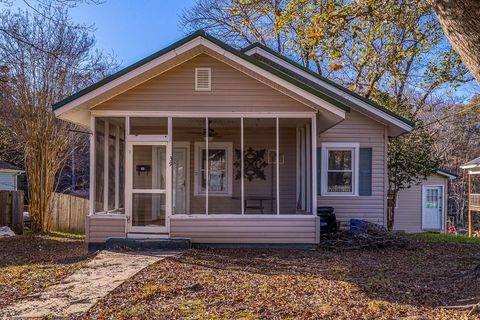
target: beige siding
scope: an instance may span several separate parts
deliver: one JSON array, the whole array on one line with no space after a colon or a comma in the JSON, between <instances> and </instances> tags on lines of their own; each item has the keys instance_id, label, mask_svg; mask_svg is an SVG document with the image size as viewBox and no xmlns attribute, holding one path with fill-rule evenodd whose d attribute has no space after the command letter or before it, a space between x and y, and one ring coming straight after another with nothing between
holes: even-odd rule
<instances>
[{"instance_id":1,"label":"beige siding","mask_svg":"<svg viewBox=\"0 0 480 320\"><path fill-rule=\"evenodd\" d=\"M93 215L87 216L86 227L86 237L87 242L92 243L103 243L109 238L117 237L121 238L125 238L126 234L126 220L125 216L110 216Z\"/></svg>"},{"instance_id":2,"label":"beige siding","mask_svg":"<svg viewBox=\"0 0 480 320\"><path fill-rule=\"evenodd\" d=\"M312 112L313 109L260 82L224 63L206 54L202 54L144 83L97 106L93 110L149 111L182 111L186 112L207 111L230 112L228 111L247 112L277 111L282 112ZM212 81L212 90L205 92L195 91L195 71L196 67L211 67Z\"/></svg>"},{"instance_id":3,"label":"beige siding","mask_svg":"<svg viewBox=\"0 0 480 320\"><path fill-rule=\"evenodd\" d=\"M394 230L399 230L409 232L422 232L422 187L430 185L440 185L444 186L444 193L443 197L444 201L443 210L444 208L444 224L445 222L445 211L447 207L446 205L447 197L446 199L447 178L439 175L433 175L418 185L414 185L407 189L401 190L398 195L397 202L397 207L395 211Z\"/></svg>"},{"instance_id":4,"label":"beige siding","mask_svg":"<svg viewBox=\"0 0 480 320\"><path fill-rule=\"evenodd\" d=\"M319 148L322 142L360 143L360 148L372 148L372 196L318 196L318 206L331 206L335 208L337 219L341 221L343 228L347 225L350 219L357 218L384 225L385 208L386 204L385 185L385 157L386 153L385 126L358 112L353 111L347 115L345 120L334 127L320 134L318 141ZM321 176L321 180L327 178Z\"/></svg>"},{"instance_id":5,"label":"beige siding","mask_svg":"<svg viewBox=\"0 0 480 320\"><path fill-rule=\"evenodd\" d=\"M286 244L290 243L303 244L311 244L318 243L318 238L319 222L318 218L312 216L294 217L283 217L278 217L187 217L183 218L175 217L171 217L170 232L171 237L176 237L189 238L195 243L262 243L266 244L271 243L277 243Z\"/></svg>"}]
</instances>

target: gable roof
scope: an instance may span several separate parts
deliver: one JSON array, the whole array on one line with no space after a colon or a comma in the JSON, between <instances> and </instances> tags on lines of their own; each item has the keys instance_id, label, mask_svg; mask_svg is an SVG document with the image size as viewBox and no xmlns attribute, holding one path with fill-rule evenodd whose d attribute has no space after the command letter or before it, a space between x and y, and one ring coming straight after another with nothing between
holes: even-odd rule
<instances>
[{"instance_id":1,"label":"gable roof","mask_svg":"<svg viewBox=\"0 0 480 320\"><path fill-rule=\"evenodd\" d=\"M437 169L437 174L445 177L451 180L458 178L458 175L449 171L448 171L444 169Z\"/></svg>"},{"instance_id":2,"label":"gable roof","mask_svg":"<svg viewBox=\"0 0 480 320\"><path fill-rule=\"evenodd\" d=\"M15 165L11 163L6 161L0 160L0 171L7 172L24 172L20 168Z\"/></svg>"},{"instance_id":3,"label":"gable roof","mask_svg":"<svg viewBox=\"0 0 480 320\"><path fill-rule=\"evenodd\" d=\"M468 170L469 174L476 173L480 173L480 157L477 158L472 160L460 166L461 169L465 169Z\"/></svg>"},{"instance_id":4,"label":"gable roof","mask_svg":"<svg viewBox=\"0 0 480 320\"><path fill-rule=\"evenodd\" d=\"M259 43L255 43L242 49L241 51L267 63L284 72L289 73L294 77L308 83L309 81L316 88L327 92L331 95L342 101L347 105L359 111L365 111L366 104L385 116L390 116L410 127L416 126L414 122L402 116L351 90L327 78L322 76L308 68L277 52Z\"/></svg>"},{"instance_id":5,"label":"gable roof","mask_svg":"<svg viewBox=\"0 0 480 320\"><path fill-rule=\"evenodd\" d=\"M286 73L273 66L247 54L245 50L240 51L200 30L145 58L66 98L52 105L52 108L57 116L59 116L89 101L91 102L95 97L100 95L99 91L103 89L105 91L115 87L119 87L122 81L134 81L134 73L145 72L156 65L153 64L161 65L162 61L166 61L179 54L176 52L187 47L198 39L205 39L206 41L200 41L195 45L202 45L206 46L213 45L216 49L220 48L224 51L223 56L227 54L251 68L271 78L278 83L288 84L297 90L303 98L320 99L324 103L317 103L337 116L344 117L344 113L350 111L351 103L347 104L346 100L331 90L315 85L296 75ZM397 128L394 134L398 134L410 131L414 124L396 114L394 118L391 114L391 118L396 120L390 122L386 119L387 123ZM376 107L385 114L389 114L386 110L382 110L380 106ZM344 88L350 94L354 94L347 89ZM400 126L397 122L402 118Z\"/></svg>"},{"instance_id":6,"label":"gable roof","mask_svg":"<svg viewBox=\"0 0 480 320\"><path fill-rule=\"evenodd\" d=\"M480 167L480 157L477 158L472 160L462 165L460 168L465 169L473 168L476 167Z\"/></svg>"}]
</instances>

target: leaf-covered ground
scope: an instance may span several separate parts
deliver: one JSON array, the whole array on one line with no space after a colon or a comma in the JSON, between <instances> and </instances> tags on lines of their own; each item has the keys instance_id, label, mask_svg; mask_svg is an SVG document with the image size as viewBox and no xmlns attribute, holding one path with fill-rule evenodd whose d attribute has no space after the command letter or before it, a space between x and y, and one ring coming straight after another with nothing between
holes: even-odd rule
<instances>
[{"instance_id":1,"label":"leaf-covered ground","mask_svg":"<svg viewBox=\"0 0 480 320\"><path fill-rule=\"evenodd\" d=\"M86 246L83 237L57 233L43 236L29 235L0 238L0 309L5 306L25 297L38 293L48 286L59 283L63 279L73 273L80 268L92 257L88 255Z\"/></svg>"},{"instance_id":2,"label":"leaf-covered ground","mask_svg":"<svg viewBox=\"0 0 480 320\"><path fill-rule=\"evenodd\" d=\"M476 303L480 300L480 273L475 269L480 263L480 245L419 242L413 249L330 251L256 250L191 250L181 255L163 260L145 269L97 303L87 314L83 315L82 319L411 319L467 319L468 311L448 310L439 306ZM471 319L479 318L478 313L470 315Z\"/></svg>"}]
</instances>

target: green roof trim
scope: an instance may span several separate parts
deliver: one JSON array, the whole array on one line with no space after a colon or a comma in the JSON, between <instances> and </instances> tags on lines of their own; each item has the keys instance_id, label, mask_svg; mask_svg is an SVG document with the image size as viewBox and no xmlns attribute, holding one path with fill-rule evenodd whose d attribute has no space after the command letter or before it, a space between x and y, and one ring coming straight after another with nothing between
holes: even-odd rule
<instances>
[{"instance_id":1,"label":"green roof trim","mask_svg":"<svg viewBox=\"0 0 480 320\"><path fill-rule=\"evenodd\" d=\"M359 94L354 92L343 86L331 80L316 73L308 68L289 58L258 42L250 45L240 50L244 53L252 49L257 47L273 55L282 60L307 73L317 78L358 99L364 102L381 111L386 113L411 126L415 126L415 122L404 117L390 110Z\"/></svg>"},{"instance_id":2,"label":"green roof trim","mask_svg":"<svg viewBox=\"0 0 480 320\"><path fill-rule=\"evenodd\" d=\"M55 110L80 97L110 82L147 63L177 48L198 37L202 37L219 46L223 49L251 63L308 92L326 101L347 112L350 112L350 107L333 97L310 86L254 58L249 56L225 43L211 36L201 29L174 43L163 49L150 55L143 59L103 79L52 105L52 109Z\"/></svg>"}]
</instances>

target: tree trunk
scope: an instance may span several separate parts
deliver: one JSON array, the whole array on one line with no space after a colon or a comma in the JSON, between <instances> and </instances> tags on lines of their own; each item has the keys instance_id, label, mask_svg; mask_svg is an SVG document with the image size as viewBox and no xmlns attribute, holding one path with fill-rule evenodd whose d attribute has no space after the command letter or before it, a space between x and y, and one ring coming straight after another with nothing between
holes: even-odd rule
<instances>
[{"instance_id":1,"label":"tree trunk","mask_svg":"<svg viewBox=\"0 0 480 320\"><path fill-rule=\"evenodd\" d=\"M479 84L480 82L480 0L431 0L443 30L447 36L454 49L458 52L464 63L469 69L476 79Z\"/></svg>"}]
</instances>

